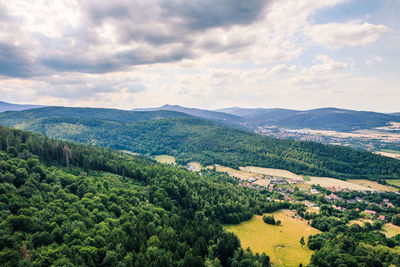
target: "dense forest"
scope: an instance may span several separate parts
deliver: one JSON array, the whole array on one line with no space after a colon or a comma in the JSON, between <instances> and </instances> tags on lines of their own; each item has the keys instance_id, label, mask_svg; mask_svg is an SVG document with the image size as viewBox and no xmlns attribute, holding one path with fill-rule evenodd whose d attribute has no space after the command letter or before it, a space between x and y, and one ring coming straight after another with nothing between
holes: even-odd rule
<instances>
[{"instance_id":1,"label":"dense forest","mask_svg":"<svg viewBox=\"0 0 400 267\"><path fill-rule=\"evenodd\" d=\"M0 127L0 266L228 266L269 266L269 257L241 249L240 242L236 236L223 230L222 223L236 223L251 218L254 213L260 214L291 206L286 202L267 202L268 193L239 187L228 176L206 171L201 175L177 167L165 166L143 158L130 156L108 149L49 139L38 134Z\"/></svg>"},{"instance_id":2,"label":"dense forest","mask_svg":"<svg viewBox=\"0 0 400 267\"><path fill-rule=\"evenodd\" d=\"M133 112L105 109L71 108L50 107L19 112L7 112L0 115L0 124L16 127L41 133L53 138L62 139L103 146L119 150L126 150L146 155L168 154L176 157L177 161L182 164L192 161L198 161L204 165L219 164L236 168L249 165L285 169L300 174L335 177L340 178L365 178L378 180L380 178L400 178L400 161L373 154L369 152L355 150L345 147L299 141L275 139L228 127L210 121L171 111Z\"/></svg>"}]
</instances>

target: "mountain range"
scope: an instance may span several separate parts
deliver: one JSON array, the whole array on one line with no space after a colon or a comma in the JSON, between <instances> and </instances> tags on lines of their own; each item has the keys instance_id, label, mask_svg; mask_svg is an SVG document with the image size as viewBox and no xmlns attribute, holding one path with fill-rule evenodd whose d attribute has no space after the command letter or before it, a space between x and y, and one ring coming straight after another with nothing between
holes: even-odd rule
<instances>
[{"instance_id":1,"label":"mountain range","mask_svg":"<svg viewBox=\"0 0 400 267\"><path fill-rule=\"evenodd\" d=\"M388 125L392 122L400 122L400 117L395 114L389 114L366 111L361 111L333 108L323 108L307 110L297 110L274 108L270 109L258 108L253 109L236 107L230 108L220 109L213 111L201 109L196 109L173 105L165 105L157 108L143 109L134 109L137 111L171 110L184 113L198 117L206 118L232 126L241 127L250 130L254 130L260 127L275 127L291 129L301 129L305 128L323 130L348 131L352 131L362 129L369 129Z\"/></svg>"},{"instance_id":2,"label":"mountain range","mask_svg":"<svg viewBox=\"0 0 400 267\"><path fill-rule=\"evenodd\" d=\"M43 107L44 106L36 105L28 105L14 104L1 101L0 102L0 112L11 111L20 111L30 109Z\"/></svg>"},{"instance_id":3,"label":"mountain range","mask_svg":"<svg viewBox=\"0 0 400 267\"><path fill-rule=\"evenodd\" d=\"M364 151L358 151L350 148L309 142L276 139L256 134L249 131L233 128L208 119L198 118L185 113L168 110L144 111L126 111L111 109L84 108L46 107L16 112L6 112L0 114L0 124L25 130L38 132L52 138L68 140L135 152L146 155L158 155L165 154L174 156L179 164L185 164L191 161L200 162L203 166L218 164L237 168L241 166L254 166L284 169L301 174L345 178L358 178L363 177L371 179L400 177L400 161L387 158Z\"/></svg>"}]
</instances>

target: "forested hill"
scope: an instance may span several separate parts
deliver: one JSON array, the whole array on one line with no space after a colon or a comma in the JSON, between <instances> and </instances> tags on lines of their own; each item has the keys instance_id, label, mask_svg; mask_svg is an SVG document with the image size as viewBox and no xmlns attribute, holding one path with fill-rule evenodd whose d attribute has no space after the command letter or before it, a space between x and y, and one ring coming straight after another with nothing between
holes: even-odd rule
<instances>
[{"instance_id":1,"label":"forested hill","mask_svg":"<svg viewBox=\"0 0 400 267\"><path fill-rule=\"evenodd\" d=\"M42 107L43 106L35 105L25 105L9 103L1 101L0 102L0 112L11 111L18 111L25 110L29 109Z\"/></svg>"},{"instance_id":2,"label":"forested hill","mask_svg":"<svg viewBox=\"0 0 400 267\"><path fill-rule=\"evenodd\" d=\"M350 131L362 129L368 129L388 125L392 122L399 122L400 118L394 114L388 114L373 112L350 110L334 108L323 108L308 110L273 109L264 109L260 108L256 109L230 108L218 110L223 112L238 116L247 121L254 127L258 127L275 126L285 128L299 129L304 128L341 131Z\"/></svg>"},{"instance_id":3,"label":"forested hill","mask_svg":"<svg viewBox=\"0 0 400 267\"><path fill-rule=\"evenodd\" d=\"M371 179L400 177L400 161L366 152L353 150L349 148L315 143L276 139L258 135L252 133L223 126L207 120L190 117L174 117L160 118L159 113L147 112L148 120L139 120L134 117L141 113L127 113L127 118L118 120L104 118L114 117L106 112L114 113L119 111L111 110L103 110L95 117L95 111L85 118L81 116L86 109L74 108L65 109L53 108L55 113L53 118L49 112L44 112L43 118L32 110L15 113L11 112L0 114L0 124L11 126L17 126L23 129L36 131L54 138L71 140L84 143L95 144L116 149L154 155L161 154L167 154L175 156L179 163L185 164L190 161L198 161L204 165L215 164L237 167L249 165L285 169L300 174L335 177L340 178L367 178ZM166 114L171 115L168 111L159 111Z\"/></svg>"},{"instance_id":4,"label":"forested hill","mask_svg":"<svg viewBox=\"0 0 400 267\"><path fill-rule=\"evenodd\" d=\"M49 139L38 134L0 127L0 266L192 266L269 266L269 258L265 255L255 255L240 248L240 243L237 237L223 230L221 223L237 223L250 218L255 213L270 212L280 208L288 208L289 204L284 202L274 203L265 201L265 194L254 190L240 188L227 176L207 171L201 176L176 167L170 167L139 158L125 155L108 149Z\"/></svg>"}]
</instances>

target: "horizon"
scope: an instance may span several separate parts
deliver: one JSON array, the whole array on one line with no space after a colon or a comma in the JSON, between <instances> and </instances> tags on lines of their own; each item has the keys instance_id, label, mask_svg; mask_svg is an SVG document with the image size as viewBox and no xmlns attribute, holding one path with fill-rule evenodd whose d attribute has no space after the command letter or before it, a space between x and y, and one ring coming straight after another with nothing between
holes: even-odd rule
<instances>
[{"instance_id":1,"label":"horizon","mask_svg":"<svg viewBox=\"0 0 400 267\"><path fill-rule=\"evenodd\" d=\"M232 106L213 109L203 108L194 107L175 104L164 104L159 106L145 107L134 107L125 109L114 107L107 107L85 106L73 106L53 105L49 105L22 103L12 103L0 100L0 103L15 105L30 105L39 106L36 108L53 107L78 108L91 108L108 109L112 109L126 111L138 111L135 109L154 109L161 108L165 106L174 106L191 109L199 109L203 110L210 111L225 113L222 109L230 109L234 108L247 109L282 109L298 111L305 111L323 109L336 109L356 111L369 112L373 112L377 113L388 114L399 113L399 111L387 112L383 112L372 110L362 110L342 108L331 106L320 107L308 109L296 109L292 108L272 107L250 107Z\"/></svg>"},{"instance_id":2,"label":"horizon","mask_svg":"<svg viewBox=\"0 0 400 267\"><path fill-rule=\"evenodd\" d=\"M396 18L400 12L400 2L395 0L382 1L376 0L306 0L298 1L290 0L212 1L151 0L142 3L120 0L110 2L84 1L0 1L0 94L5 102L53 106L112 108L127 110L136 108L157 107L170 103L182 106L212 110L238 106L245 108L279 108L305 110L329 107L385 113L399 112L398 103L400 96L400 21Z\"/></svg>"}]
</instances>

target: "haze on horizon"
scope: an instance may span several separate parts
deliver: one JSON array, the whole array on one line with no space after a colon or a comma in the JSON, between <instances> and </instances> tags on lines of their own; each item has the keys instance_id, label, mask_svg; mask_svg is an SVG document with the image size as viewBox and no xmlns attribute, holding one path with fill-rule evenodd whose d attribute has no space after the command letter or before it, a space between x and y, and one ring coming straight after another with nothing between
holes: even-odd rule
<instances>
[{"instance_id":1,"label":"haze on horizon","mask_svg":"<svg viewBox=\"0 0 400 267\"><path fill-rule=\"evenodd\" d=\"M168 103L191 107L214 109L234 106L249 107L304 109L330 107L387 112L399 112L400 86L400 2L396 0L248 0L156 0L140 1L118 0L112 1L76 0L30 1L24 0L12 1L0 0L0 100L15 103L50 105L105 107L124 109L161 106Z\"/></svg>"}]
</instances>

